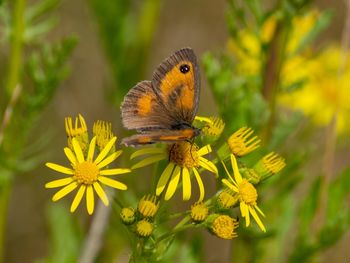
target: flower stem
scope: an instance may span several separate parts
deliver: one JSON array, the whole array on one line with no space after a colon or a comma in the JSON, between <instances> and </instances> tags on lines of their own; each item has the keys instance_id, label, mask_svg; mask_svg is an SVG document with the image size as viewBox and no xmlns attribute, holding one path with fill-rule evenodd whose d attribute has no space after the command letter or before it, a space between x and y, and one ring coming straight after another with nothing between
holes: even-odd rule
<instances>
[{"instance_id":1,"label":"flower stem","mask_svg":"<svg viewBox=\"0 0 350 263\"><path fill-rule=\"evenodd\" d=\"M8 72L8 77L6 85L7 97L10 98L7 108L6 107L0 129L0 147L3 141L5 130L9 123L12 116L13 109L21 93L20 78L22 67L23 38L25 27L25 14L26 0L15 0L13 7L13 25L11 29L10 44L11 51L10 56ZM0 187L0 263L4 262L4 243L9 199L12 188L12 182L11 176L3 181Z\"/></svg>"},{"instance_id":2,"label":"flower stem","mask_svg":"<svg viewBox=\"0 0 350 263\"><path fill-rule=\"evenodd\" d=\"M20 76L22 68L23 39L23 37L25 30L25 12L26 0L16 0L14 4L13 17L14 20L10 38L11 50L9 65L8 73L7 86L6 84L8 94L10 95L20 81Z\"/></svg>"},{"instance_id":3,"label":"flower stem","mask_svg":"<svg viewBox=\"0 0 350 263\"><path fill-rule=\"evenodd\" d=\"M4 252L5 246L4 242L5 238L5 231L6 227L7 215L9 199L12 187L12 183L11 180L6 180L6 182L4 181L2 186L0 186L0 263L4 262Z\"/></svg>"},{"instance_id":4,"label":"flower stem","mask_svg":"<svg viewBox=\"0 0 350 263\"><path fill-rule=\"evenodd\" d=\"M286 48L288 37L289 32L289 28L288 24L285 28L282 28L282 24L284 24L284 20L277 23L275 32L270 44L267 61L266 62L263 73L262 95L268 103L269 107L270 114L268 122L264 131L263 130L262 138L267 142L270 140L275 123L276 119L276 103L278 92L280 85L280 77L281 71L285 57Z\"/></svg>"}]
</instances>

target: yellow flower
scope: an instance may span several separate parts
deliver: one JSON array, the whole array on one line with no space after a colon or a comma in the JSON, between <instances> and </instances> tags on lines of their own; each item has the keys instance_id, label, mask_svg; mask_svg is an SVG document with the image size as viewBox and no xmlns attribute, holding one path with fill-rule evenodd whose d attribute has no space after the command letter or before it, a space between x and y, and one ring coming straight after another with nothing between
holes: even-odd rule
<instances>
[{"instance_id":1,"label":"yellow flower","mask_svg":"<svg viewBox=\"0 0 350 263\"><path fill-rule=\"evenodd\" d=\"M168 200L174 195L181 177L182 181L183 195L183 200L189 200L191 196L191 183L190 176L192 172L198 183L200 195L199 201L203 200L204 196L204 186L198 170L199 166L217 175L218 173L216 166L210 161L203 157L212 151L210 145L206 145L200 149L194 144L184 141L183 142L179 142L169 145L166 149L160 148L149 147L138 150L133 153L130 158L133 159L140 156L151 155L132 166L132 170L138 168L163 160L169 160L168 164L162 173L156 187L156 195L160 196L166 188L164 199Z\"/></svg>"},{"instance_id":2,"label":"yellow flower","mask_svg":"<svg viewBox=\"0 0 350 263\"><path fill-rule=\"evenodd\" d=\"M151 195L150 195L143 196L138 205L138 210L142 216L147 217L155 217L153 216L157 213L159 206L159 202L157 201L157 197Z\"/></svg>"},{"instance_id":3,"label":"yellow flower","mask_svg":"<svg viewBox=\"0 0 350 263\"><path fill-rule=\"evenodd\" d=\"M262 180L270 176L279 172L284 168L286 164L284 158L280 157L277 153L271 152L263 157L254 167L254 168L261 176L261 180Z\"/></svg>"},{"instance_id":4,"label":"yellow flower","mask_svg":"<svg viewBox=\"0 0 350 263\"><path fill-rule=\"evenodd\" d=\"M69 147L64 148L64 152L71 164L72 168L68 168L54 163L46 163L46 166L58 172L68 175L69 177L52 181L45 185L46 188L51 188L64 187L53 196L52 200L56 201L62 198L77 188L79 188L69 211L74 212L80 203L84 194L86 193L86 200L87 210L89 214L92 214L94 210L94 190L106 206L109 204L107 196L101 185L102 184L121 190L126 190L127 186L124 184L115 180L108 178L108 176L128 173L132 170L123 168L109 169L102 169L118 158L122 151L117 151L107 156L111 149L115 143L117 138L113 137L99 154L94 161L94 156L96 141L96 136L91 141L88 150L87 157L85 158L81 147L76 138L72 139L73 152Z\"/></svg>"},{"instance_id":5,"label":"yellow flower","mask_svg":"<svg viewBox=\"0 0 350 263\"><path fill-rule=\"evenodd\" d=\"M204 136L218 137L221 135L224 129L225 125L224 121L221 118L217 117L213 117L207 118L209 117L203 117L197 116L196 115L195 120L206 123L205 124L205 125L201 130L201 134L206 135Z\"/></svg>"},{"instance_id":6,"label":"yellow flower","mask_svg":"<svg viewBox=\"0 0 350 263\"><path fill-rule=\"evenodd\" d=\"M230 136L227 142L230 149L233 154L240 157L245 155L253 151L258 148L261 141L257 136L255 136L251 138L251 135L255 132L250 128L246 127L242 127L244 128L241 128Z\"/></svg>"},{"instance_id":7,"label":"yellow flower","mask_svg":"<svg viewBox=\"0 0 350 263\"><path fill-rule=\"evenodd\" d=\"M280 104L296 110L300 110L311 119L314 124L318 126L327 126L330 122L335 114L337 117L336 130L338 134L343 134L350 131L349 125L347 125L350 121L350 95L349 88L350 78L350 57L343 61L341 48L335 45L327 48L321 52L315 57L304 62L301 70L308 76L307 80L302 87L292 92L283 94L279 99ZM341 64L344 63L344 72L340 73L340 69L343 65Z\"/></svg>"},{"instance_id":8,"label":"yellow flower","mask_svg":"<svg viewBox=\"0 0 350 263\"><path fill-rule=\"evenodd\" d=\"M266 232L266 230L256 211L257 211L263 216L264 216L263 212L262 212L257 205L257 201L258 195L256 190L252 184L247 180L242 178L238 168L237 161L234 155L232 153L231 158L232 169L233 167L234 179L228 172L225 165L223 165L230 180L222 179L222 182L229 188L238 195L240 204L240 209L242 217L245 218L247 228L250 224L250 214L254 218L256 222L262 231Z\"/></svg>"},{"instance_id":9,"label":"yellow flower","mask_svg":"<svg viewBox=\"0 0 350 263\"><path fill-rule=\"evenodd\" d=\"M197 202L191 206L191 217L193 221L198 222L204 221L207 217L209 212L208 207L202 202Z\"/></svg>"},{"instance_id":10,"label":"yellow flower","mask_svg":"<svg viewBox=\"0 0 350 263\"><path fill-rule=\"evenodd\" d=\"M65 118L65 126L66 132L68 139L68 145L71 150L73 150L72 141L74 137L78 142L84 153L87 150L88 146L88 135L87 128L85 120L81 114L79 114L75 121L74 126L73 123L72 118L70 117Z\"/></svg>"},{"instance_id":11,"label":"yellow flower","mask_svg":"<svg viewBox=\"0 0 350 263\"><path fill-rule=\"evenodd\" d=\"M99 120L93 124L93 135L96 136L96 143L100 150L102 150L107 144L114 136L113 132L112 131L112 123Z\"/></svg>"},{"instance_id":12,"label":"yellow flower","mask_svg":"<svg viewBox=\"0 0 350 263\"><path fill-rule=\"evenodd\" d=\"M212 220L211 227L211 231L218 237L223 239L227 239L229 240L234 238L238 236L235 230L238 226L239 225L237 221L233 218L227 215L215 215L217 214L211 216L215 219L210 219Z\"/></svg>"},{"instance_id":13,"label":"yellow flower","mask_svg":"<svg viewBox=\"0 0 350 263\"><path fill-rule=\"evenodd\" d=\"M239 198L238 197L236 194L229 189L225 189L218 194L217 198L217 202L220 208L224 209L228 209L232 207L237 203Z\"/></svg>"},{"instance_id":14,"label":"yellow flower","mask_svg":"<svg viewBox=\"0 0 350 263\"><path fill-rule=\"evenodd\" d=\"M121 213L120 211L120 216L123 223L127 225L132 224L135 220L135 212L133 208L131 207L125 207L127 208L122 208Z\"/></svg>"},{"instance_id":15,"label":"yellow flower","mask_svg":"<svg viewBox=\"0 0 350 263\"><path fill-rule=\"evenodd\" d=\"M147 237L151 235L153 231L154 227L152 223L145 219L143 219L138 222L137 222L136 226L136 230L137 234L141 236L142 237Z\"/></svg>"},{"instance_id":16,"label":"yellow flower","mask_svg":"<svg viewBox=\"0 0 350 263\"><path fill-rule=\"evenodd\" d=\"M228 42L228 52L234 55L238 62L236 68L239 74L244 76L251 75L258 75L261 73L266 62L266 51L263 47L272 40L275 33L277 24L279 19L278 14L271 14L257 30L249 26L239 31L236 39L230 39ZM289 85L294 82L304 80L308 76L303 69L303 64L300 63L301 61L300 57L296 56L296 52L300 45L313 28L320 14L317 10L312 10L304 15L293 18L291 32L288 38L286 50L287 59L282 68L282 81L284 85ZM293 82L287 82L284 78L291 80L293 80Z\"/></svg>"}]
</instances>

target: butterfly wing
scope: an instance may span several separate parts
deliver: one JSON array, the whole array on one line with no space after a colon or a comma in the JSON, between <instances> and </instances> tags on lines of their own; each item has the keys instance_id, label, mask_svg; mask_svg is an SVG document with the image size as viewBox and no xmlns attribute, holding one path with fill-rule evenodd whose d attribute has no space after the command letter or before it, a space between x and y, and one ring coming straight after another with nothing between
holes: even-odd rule
<instances>
[{"instance_id":1,"label":"butterfly wing","mask_svg":"<svg viewBox=\"0 0 350 263\"><path fill-rule=\"evenodd\" d=\"M200 75L197 60L193 50L190 48L183 48L172 55L161 63L153 75L152 86L155 92L155 93L166 110L168 115L173 121L172 128L177 127L185 123L191 125L197 112L199 102L200 90Z\"/></svg>"},{"instance_id":2,"label":"butterfly wing","mask_svg":"<svg viewBox=\"0 0 350 263\"><path fill-rule=\"evenodd\" d=\"M122 122L125 128L130 129L134 129L139 131L158 129L167 129L171 128L172 118L168 115L167 111L164 107L160 102L153 89L150 81L142 81L135 86L127 93L121 106Z\"/></svg>"},{"instance_id":3,"label":"butterfly wing","mask_svg":"<svg viewBox=\"0 0 350 263\"><path fill-rule=\"evenodd\" d=\"M123 139L121 143L127 146L134 146L139 145L152 144L158 142L174 142L187 140L191 139L199 134L199 130L191 128L184 128L186 129L176 130L160 130L148 131L141 134L137 134Z\"/></svg>"}]
</instances>

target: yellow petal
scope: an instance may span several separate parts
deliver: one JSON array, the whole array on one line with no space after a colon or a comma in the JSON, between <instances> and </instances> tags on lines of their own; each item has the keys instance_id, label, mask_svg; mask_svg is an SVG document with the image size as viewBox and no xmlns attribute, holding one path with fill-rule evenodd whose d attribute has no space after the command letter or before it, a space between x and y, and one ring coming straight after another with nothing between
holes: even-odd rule
<instances>
[{"instance_id":1,"label":"yellow petal","mask_svg":"<svg viewBox=\"0 0 350 263\"><path fill-rule=\"evenodd\" d=\"M74 181L70 184L66 186L60 190L52 197L52 201L57 201L65 196L74 190L78 185L78 183Z\"/></svg>"},{"instance_id":2,"label":"yellow petal","mask_svg":"<svg viewBox=\"0 0 350 263\"><path fill-rule=\"evenodd\" d=\"M93 190L92 185L88 185L86 191L86 200L87 210L89 215L93 214L94 210L94 194Z\"/></svg>"},{"instance_id":3,"label":"yellow petal","mask_svg":"<svg viewBox=\"0 0 350 263\"><path fill-rule=\"evenodd\" d=\"M145 148L135 151L130 157L130 159L133 159L139 156L140 156L148 154L159 154L164 153L164 149L160 148L156 148L152 147L153 148Z\"/></svg>"},{"instance_id":4,"label":"yellow petal","mask_svg":"<svg viewBox=\"0 0 350 263\"><path fill-rule=\"evenodd\" d=\"M120 150L118 151L117 151L113 153L106 158L97 165L98 168L102 168L108 165L118 158L121 155L122 151Z\"/></svg>"},{"instance_id":5,"label":"yellow petal","mask_svg":"<svg viewBox=\"0 0 350 263\"><path fill-rule=\"evenodd\" d=\"M74 173L75 172L71 169L57 164L51 163L46 163L45 165L50 168L58 172L69 175L73 175Z\"/></svg>"},{"instance_id":6,"label":"yellow petal","mask_svg":"<svg viewBox=\"0 0 350 263\"><path fill-rule=\"evenodd\" d=\"M100 182L108 186L118 189L122 190L126 190L127 188L128 187L124 184L115 180L102 176L99 176L98 179Z\"/></svg>"},{"instance_id":7,"label":"yellow petal","mask_svg":"<svg viewBox=\"0 0 350 263\"><path fill-rule=\"evenodd\" d=\"M190 174L187 168L184 167L182 170L182 174L183 192L183 200L189 200L191 196L191 187Z\"/></svg>"},{"instance_id":8,"label":"yellow petal","mask_svg":"<svg viewBox=\"0 0 350 263\"><path fill-rule=\"evenodd\" d=\"M174 194L177 188L180 177L181 170L180 167L176 166L173 173L168 186L164 199L167 200L169 200Z\"/></svg>"},{"instance_id":9,"label":"yellow petal","mask_svg":"<svg viewBox=\"0 0 350 263\"><path fill-rule=\"evenodd\" d=\"M70 211L70 212L74 213L73 212L76 210L80 203L85 192L86 187L85 185L81 185L73 201L71 206Z\"/></svg>"},{"instance_id":10,"label":"yellow petal","mask_svg":"<svg viewBox=\"0 0 350 263\"><path fill-rule=\"evenodd\" d=\"M202 122L205 122L211 124L213 123L211 119L207 117L199 116L195 116L195 120Z\"/></svg>"},{"instance_id":11,"label":"yellow petal","mask_svg":"<svg viewBox=\"0 0 350 263\"><path fill-rule=\"evenodd\" d=\"M94 136L89 145L87 159L88 161L92 161L93 159L94 154L95 152L96 140L96 136Z\"/></svg>"},{"instance_id":12,"label":"yellow petal","mask_svg":"<svg viewBox=\"0 0 350 263\"><path fill-rule=\"evenodd\" d=\"M224 184L229 188L238 193L238 188L229 181L226 179L222 179L222 183Z\"/></svg>"},{"instance_id":13,"label":"yellow petal","mask_svg":"<svg viewBox=\"0 0 350 263\"><path fill-rule=\"evenodd\" d=\"M205 193L204 189L204 186L201 178L196 168L193 168L193 171L198 184L200 196L199 195L199 200L198 200L199 202L203 200L204 198Z\"/></svg>"},{"instance_id":14,"label":"yellow petal","mask_svg":"<svg viewBox=\"0 0 350 263\"><path fill-rule=\"evenodd\" d=\"M107 144L97 157L94 162L95 164L99 164L107 155L115 143L115 142L117 138L118 137L113 137Z\"/></svg>"},{"instance_id":15,"label":"yellow petal","mask_svg":"<svg viewBox=\"0 0 350 263\"><path fill-rule=\"evenodd\" d=\"M162 173L159 180L158 181L156 189L156 195L159 196L163 191L170 177L171 176L175 166L173 163L169 163Z\"/></svg>"},{"instance_id":16,"label":"yellow petal","mask_svg":"<svg viewBox=\"0 0 350 263\"><path fill-rule=\"evenodd\" d=\"M105 205L108 206L109 202L109 201L105 192L101 186L98 182L95 182L93 185L95 190L97 194Z\"/></svg>"},{"instance_id":17,"label":"yellow petal","mask_svg":"<svg viewBox=\"0 0 350 263\"><path fill-rule=\"evenodd\" d=\"M221 162L228 177L231 179L232 183L234 183L236 186L236 183L228 171L226 166L224 162L222 160Z\"/></svg>"},{"instance_id":18,"label":"yellow petal","mask_svg":"<svg viewBox=\"0 0 350 263\"><path fill-rule=\"evenodd\" d=\"M209 144L203 147L197 152L199 156L202 156L207 154L211 152L212 150L210 145Z\"/></svg>"},{"instance_id":19,"label":"yellow petal","mask_svg":"<svg viewBox=\"0 0 350 263\"><path fill-rule=\"evenodd\" d=\"M70 148L66 147L64 149L65 154L70 162L75 166L77 164L77 160L76 157Z\"/></svg>"},{"instance_id":20,"label":"yellow petal","mask_svg":"<svg viewBox=\"0 0 350 263\"><path fill-rule=\"evenodd\" d=\"M64 186L72 182L73 180L73 178L71 177L67 177L69 178L66 178L55 180L45 184L45 188L54 188Z\"/></svg>"},{"instance_id":21,"label":"yellow petal","mask_svg":"<svg viewBox=\"0 0 350 263\"><path fill-rule=\"evenodd\" d=\"M135 169L143 167L153 163L157 162L166 158L167 157L163 154L161 155L156 155L149 157L146 158L135 164L131 167L131 169Z\"/></svg>"},{"instance_id":22,"label":"yellow petal","mask_svg":"<svg viewBox=\"0 0 350 263\"><path fill-rule=\"evenodd\" d=\"M254 207L264 218L265 216L265 215L256 204Z\"/></svg>"},{"instance_id":23,"label":"yellow petal","mask_svg":"<svg viewBox=\"0 0 350 263\"><path fill-rule=\"evenodd\" d=\"M84 161L84 156L81 148L78 141L77 142L76 138L73 138L72 141L73 148L75 153L75 155L79 163L85 162Z\"/></svg>"},{"instance_id":24,"label":"yellow petal","mask_svg":"<svg viewBox=\"0 0 350 263\"><path fill-rule=\"evenodd\" d=\"M256 212L251 206L248 206L248 207L250 213L253 217L260 228L263 232L266 232L266 229L263 224Z\"/></svg>"},{"instance_id":25,"label":"yellow petal","mask_svg":"<svg viewBox=\"0 0 350 263\"><path fill-rule=\"evenodd\" d=\"M131 169L121 168L117 168L115 169L108 169L100 171L100 175L115 175L127 173L131 172Z\"/></svg>"},{"instance_id":26,"label":"yellow petal","mask_svg":"<svg viewBox=\"0 0 350 263\"><path fill-rule=\"evenodd\" d=\"M199 165L201 166L207 170L208 170L216 174L218 174L218 171L215 165L210 161L202 157L199 157Z\"/></svg>"},{"instance_id":27,"label":"yellow petal","mask_svg":"<svg viewBox=\"0 0 350 263\"><path fill-rule=\"evenodd\" d=\"M242 181L242 177L239 171L236 158L232 153L231 156L231 164L234 172L234 176L235 180L238 184Z\"/></svg>"}]
</instances>

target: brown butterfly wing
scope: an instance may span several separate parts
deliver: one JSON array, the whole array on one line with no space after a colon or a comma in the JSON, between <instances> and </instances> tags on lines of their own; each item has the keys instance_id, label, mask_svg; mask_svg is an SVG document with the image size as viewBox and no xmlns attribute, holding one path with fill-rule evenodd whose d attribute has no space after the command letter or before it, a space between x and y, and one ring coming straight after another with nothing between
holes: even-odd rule
<instances>
[{"instance_id":1,"label":"brown butterfly wing","mask_svg":"<svg viewBox=\"0 0 350 263\"><path fill-rule=\"evenodd\" d=\"M175 121L172 127L186 123L190 125L193 121L197 112L199 102L200 90L200 75L197 60L193 50L190 48L183 48L172 55L161 63L153 75L152 86L157 96L167 111L167 114Z\"/></svg>"},{"instance_id":2,"label":"brown butterfly wing","mask_svg":"<svg viewBox=\"0 0 350 263\"><path fill-rule=\"evenodd\" d=\"M158 129L170 129L173 120L164 107L160 102L153 89L150 81L142 81L130 90L124 98L124 100L121 106L122 122L125 128L130 129L134 129L140 131Z\"/></svg>"},{"instance_id":3,"label":"brown butterfly wing","mask_svg":"<svg viewBox=\"0 0 350 263\"><path fill-rule=\"evenodd\" d=\"M191 128L183 128L185 129L177 130L157 130L147 131L141 134L137 134L123 139L121 143L127 146L131 146L151 144L158 142L172 142L188 140L198 135L199 131L199 130Z\"/></svg>"}]
</instances>

